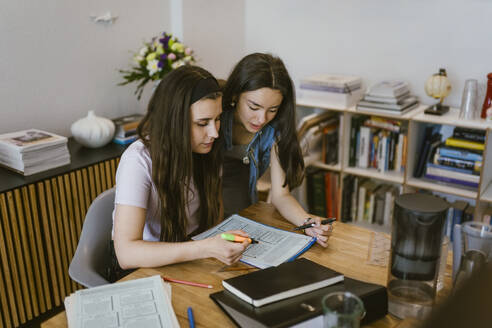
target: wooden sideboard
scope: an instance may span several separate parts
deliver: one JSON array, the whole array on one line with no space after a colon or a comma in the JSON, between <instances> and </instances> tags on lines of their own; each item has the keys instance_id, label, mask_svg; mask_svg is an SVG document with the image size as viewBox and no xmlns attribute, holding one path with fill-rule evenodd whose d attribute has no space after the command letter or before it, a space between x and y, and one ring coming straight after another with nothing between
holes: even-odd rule
<instances>
[{"instance_id":1,"label":"wooden sideboard","mask_svg":"<svg viewBox=\"0 0 492 328\"><path fill-rule=\"evenodd\" d=\"M114 186L116 169L121 155L125 148L118 145L112 144L96 149L87 149L69 138L69 148L72 164L27 177L12 172L5 169L0 169L0 327L18 327L63 304L64 297L82 287L69 278L68 268L78 242L86 212L92 201L98 194Z\"/></svg>"}]
</instances>

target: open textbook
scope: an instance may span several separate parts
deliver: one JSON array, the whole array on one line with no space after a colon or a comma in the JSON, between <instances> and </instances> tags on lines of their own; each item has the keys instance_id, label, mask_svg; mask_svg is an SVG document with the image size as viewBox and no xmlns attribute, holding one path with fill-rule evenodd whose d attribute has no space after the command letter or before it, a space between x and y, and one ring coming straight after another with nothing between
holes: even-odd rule
<instances>
[{"instance_id":1,"label":"open textbook","mask_svg":"<svg viewBox=\"0 0 492 328\"><path fill-rule=\"evenodd\" d=\"M69 328L92 328L121 327L136 328L147 327L151 328L172 327L180 327L171 304L171 286L163 281L159 274L155 276L79 290L64 299Z\"/></svg>"},{"instance_id":2,"label":"open textbook","mask_svg":"<svg viewBox=\"0 0 492 328\"><path fill-rule=\"evenodd\" d=\"M296 258L310 247L317 240L313 237L283 230L257 222L247 218L234 214L216 226L204 232L193 237L192 240L201 240L231 230L241 230L245 232L252 238L258 241L258 244L250 244L243 254L240 261L259 268L265 268L278 265L284 262L290 261Z\"/></svg>"}]
</instances>

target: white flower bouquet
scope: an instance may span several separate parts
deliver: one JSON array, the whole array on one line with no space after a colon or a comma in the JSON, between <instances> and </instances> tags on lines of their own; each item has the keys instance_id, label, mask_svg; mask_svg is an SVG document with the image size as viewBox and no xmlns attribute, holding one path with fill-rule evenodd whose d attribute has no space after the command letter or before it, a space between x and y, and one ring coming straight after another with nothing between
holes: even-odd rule
<instances>
[{"instance_id":1,"label":"white flower bouquet","mask_svg":"<svg viewBox=\"0 0 492 328\"><path fill-rule=\"evenodd\" d=\"M187 64L193 64L195 60L192 49L182 44L178 39L167 33L164 32L157 37L152 38L150 42L144 44L144 46L134 55L133 59L135 65L129 70L119 70L123 75L124 82L119 83L118 85L125 85L134 82L138 82L137 88L135 92L139 100L145 85L150 81L156 81L162 79L165 74L178 67Z\"/></svg>"}]
</instances>

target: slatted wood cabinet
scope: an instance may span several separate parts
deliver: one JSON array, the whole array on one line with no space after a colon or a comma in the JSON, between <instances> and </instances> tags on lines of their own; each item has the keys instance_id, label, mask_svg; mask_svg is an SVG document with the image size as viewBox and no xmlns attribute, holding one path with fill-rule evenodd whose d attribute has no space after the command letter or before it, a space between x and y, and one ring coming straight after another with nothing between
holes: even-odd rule
<instances>
[{"instance_id":1,"label":"slatted wood cabinet","mask_svg":"<svg viewBox=\"0 0 492 328\"><path fill-rule=\"evenodd\" d=\"M78 242L86 212L92 201L98 194L114 186L116 169L124 147L111 144L100 149L86 149L73 140L69 140L69 146L72 164L67 166L48 171L29 177L25 177L0 168L0 327L18 327L63 304L64 297L82 287L69 278L68 268Z\"/></svg>"}]
</instances>

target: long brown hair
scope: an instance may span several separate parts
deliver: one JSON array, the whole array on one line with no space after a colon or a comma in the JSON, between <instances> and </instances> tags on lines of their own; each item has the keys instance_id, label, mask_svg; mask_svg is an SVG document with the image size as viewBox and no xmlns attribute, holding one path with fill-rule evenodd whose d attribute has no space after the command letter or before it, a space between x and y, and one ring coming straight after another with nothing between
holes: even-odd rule
<instances>
[{"instance_id":1,"label":"long brown hair","mask_svg":"<svg viewBox=\"0 0 492 328\"><path fill-rule=\"evenodd\" d=\"M191 145L191 115L190 111L192 94L193 89L201 79L214 78L209 72L199 67L186 65L176 69L165 75L150 100L147 113L141 122L137 129L139 136L149 151L152 162L152 179L157 189L161 205L160 221L161 225L160 240L173 242L186 240L187 217L186 206L193 197L199 197L200 201L199 214L199 232L216 224L219 218L220 212L221 179L220 174L220 153L221 149L220 140L215 141L211 151L206 154L197 154L192 152ZM189 195L189 189L193 179L198 195ZM219 91L208 95L203 98L216 99L222 95Z\"/></svg>"},{"instance_id":2,"label":"long brown hair","mask_svg":"<svg viewBox=\"0 0 492 328\"><path fill-rule=\"evenodd\" d=\"M269 54L259 53L254 53L244 57L234 68L228 79L223 92L223 110L234 110L233 102L237 102L241 94L248 91L253 91L262 88L269 88L280 91L283 97L281 105L277 114L270 124L274 125L276 130L277 153L280 164L285 173L285 180L283 186L288 185L291 190L301 184L304 176L304 162L296 131L295 92L292 81L286 68L282 60Z\"/></svg>"}]
</instances>

